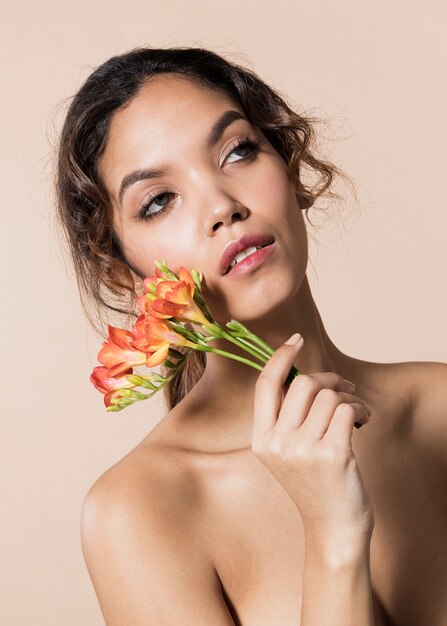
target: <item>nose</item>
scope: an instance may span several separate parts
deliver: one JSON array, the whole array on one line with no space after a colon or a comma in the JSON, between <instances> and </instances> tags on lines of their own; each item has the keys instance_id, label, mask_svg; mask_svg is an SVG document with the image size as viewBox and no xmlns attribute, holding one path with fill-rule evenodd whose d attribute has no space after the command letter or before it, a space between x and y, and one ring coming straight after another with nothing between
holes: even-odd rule
<instances>
[{"instance_id":1,"label":"nose","mask_svg":"<svg viewBox=\"0 0 447 626\"><path fill-rule=\"evenodd\" d=\"M236 221L242 221L246 219L248 215L248 209L242 204L228 197L216 204L207 212L205 222L205 228L208 235L212 237L222 225L230 225Z\"/></svg>"}]
</instances>

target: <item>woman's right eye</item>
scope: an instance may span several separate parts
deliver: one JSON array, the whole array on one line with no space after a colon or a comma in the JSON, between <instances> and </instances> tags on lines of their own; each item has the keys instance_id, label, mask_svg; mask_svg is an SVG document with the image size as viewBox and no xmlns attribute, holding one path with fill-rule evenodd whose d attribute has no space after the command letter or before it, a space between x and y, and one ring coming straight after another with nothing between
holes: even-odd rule
<instances>
[{"instance_id":1,"label":"woman's right eye","mask_svg":"<svg viewBox=\"0 0 447 626\"><path fill-rule=\"evenodd\" d=\"M164 188L160 193L154 194L150 194L148 198L144 202L141 206L138 212L138 219L144 221L152 218L168 210L170 204L168 203L163 204L163 200L165 200L167 196L176 195ZM159 210L149 212L150 205L158 206ZM161 199L159 204L154 201Z\"/></svg>"}]
</instances>

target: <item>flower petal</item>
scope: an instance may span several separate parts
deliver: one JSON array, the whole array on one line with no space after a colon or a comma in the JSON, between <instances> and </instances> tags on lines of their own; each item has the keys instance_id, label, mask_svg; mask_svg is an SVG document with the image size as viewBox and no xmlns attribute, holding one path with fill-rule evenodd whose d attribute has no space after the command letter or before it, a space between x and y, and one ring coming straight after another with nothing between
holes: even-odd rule
<instances>
[{"instance_id":1,"label":"flower petal","mask_svg":"<svg viewBox=\"0 0 447 626\"><path fill-rule=\"evenodd\" d=\"M135 386L127 380L125 376L133 373L131 368L125 371L122 376L117 378L110 375L109 370L105 367L98 366L94 368L89 380L93 383L93 384L101 393L105 393L123 388L131 388Z\"/></svg>"},{"instance_id":2,"label":"flower petal","mask_svg":"<svg viewBox=\"0 0 447 626\"><path fill-rule=\"evenodd\" d=\"M121 348L125 349L130 346L133 340L133 336L129 331L109 325L108 327L109 331L109 341L113 342L117 346Z\"/></svg>"},{"instance_id":3,"label":"flower petal","mask_svg":"<svg viewBox=\"0 0 447 626\"><path fill-rule=\"evenodd\" d=\"M194 294L195 288L195 284L192 276L188 270L185 267L181 266L178 271L179 279L184 282L189 286L189 290L192 297Z\"/></svg>"},{"instance_id":4,"label":"flower petal","mask_svg":"<svg viewBox=\"0 0 447 626\"><path fill-rule=\"evenodd\" d=\"M169 346L169 342L161 345L159 349L154 352L146 361L146 366L150 368L160 365L166 358L168 354Z\"/></svg>"}]
</instances>

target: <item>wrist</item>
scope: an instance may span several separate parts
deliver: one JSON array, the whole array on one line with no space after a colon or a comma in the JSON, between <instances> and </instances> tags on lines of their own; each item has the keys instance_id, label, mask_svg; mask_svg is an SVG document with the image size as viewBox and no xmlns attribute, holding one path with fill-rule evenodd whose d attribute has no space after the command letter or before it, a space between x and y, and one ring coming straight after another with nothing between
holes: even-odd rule
<instances>
[{"instance_id":1,"label":"wrist","mask_svg":"<svg viewBox=\"0 0 447 626\"><path fill-rule=\"evenodd\" d=\"M305 548L306 552L311 558L315 558L323 564L331 569L341 569L354 564L369 557L370 546L372 531L363 529L353 529L346 528L341 531L334 532L325 530L317 531L315 528L309 531L305 531Z\"/></svg>"}]
</instances>

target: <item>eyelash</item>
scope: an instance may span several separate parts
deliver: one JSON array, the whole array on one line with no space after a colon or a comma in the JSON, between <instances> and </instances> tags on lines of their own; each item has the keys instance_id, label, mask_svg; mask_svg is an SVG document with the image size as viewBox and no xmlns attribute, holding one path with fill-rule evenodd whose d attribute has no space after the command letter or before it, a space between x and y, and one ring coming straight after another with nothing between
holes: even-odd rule
<instances>
[{"instance_id":1,"label":"eyelash","mask_svg":"<svg viewBox=\"0 0 447 626\"><path fill-rule=\"evenodd\" d=\"M155 194L149 195L146 200L141 206L138 212L138 220L145 221L160 215L168 210L169 205L166 205L158 211L154 213L147 213L147 211L154 200L167 194L172 194L169 189L165 188ZM227 159L236 149L245 148L249 150L248 155L239 159L238 161L249 159L253 157L258 153L261 146L263 145L264 141L259 139L253 139L247 136L238 139L237 144L232 149L227 156Z\"/></svg>"}]
</instances>

